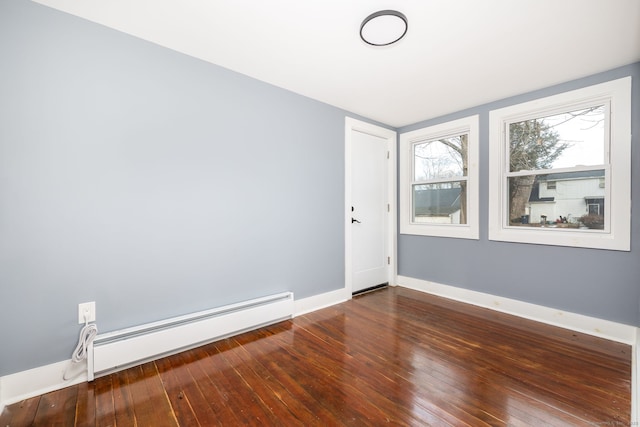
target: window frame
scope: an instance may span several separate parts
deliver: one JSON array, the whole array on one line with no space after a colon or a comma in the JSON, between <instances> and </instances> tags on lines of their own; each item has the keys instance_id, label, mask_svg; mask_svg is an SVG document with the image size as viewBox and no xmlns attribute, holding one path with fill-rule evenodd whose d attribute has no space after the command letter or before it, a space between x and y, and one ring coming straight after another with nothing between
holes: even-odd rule
<instances>
[{"instance_id":1,"label":"window frame","mask_svg":"<svg viewBox=\"0 0 640 427\"><path fill-rule=\"evenodd\" d=\"M478 217L479 209L479 187L478 183L479 177L479 115L474 115L458 119L400 134L400 174L400 234L471 239L479 240L479 221ZM462 135L468 134L467 171L466 179L467 185L467 224L450 224L418 223L413 220L413 204L414 164L413 147L417 144L436 139ZM461 181L462 176L449 179L445 178L441 181Z\"/></svg>"},{"instance_id":2,"label":"window frame","mask_svg":"<svg viewBox=\"0 0 640 427\"><path fill-rule=\"evenodd\" d=\"M630 251L631 165L631 76L611 81L490 111L489 116L490 127L489 178L489 240L523 243ZM509 146L507 126L516 121L543 117L555 112L568 112L580 107L599 104L608 104L608 140L605 133L605 149L609 149L603 165L557 169L550 169L557 173L596 169L605 169L605 230L548 229L510 226L508 222L508 174L514 175L509 170L508 160Z\"/></svg>"}]
</instances>

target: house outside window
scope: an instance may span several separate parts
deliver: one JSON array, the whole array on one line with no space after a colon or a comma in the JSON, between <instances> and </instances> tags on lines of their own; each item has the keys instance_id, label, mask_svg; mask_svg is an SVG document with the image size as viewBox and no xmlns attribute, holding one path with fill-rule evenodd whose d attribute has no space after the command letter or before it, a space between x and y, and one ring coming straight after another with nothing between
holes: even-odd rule
<instances>
[{"instance_id":1,"label":"house outside window","mask_svg":"<svg viewBox=\"0 0 640 427\"><path fill-rule=\"evenodd\" d=\"M405 133L400 135L400 198L400 233L406 234L478 239L478 116L473 116Z\"/></svg>"},{"instance_id":2,"label":"house outside window","mask_svg":"<svg viewBox=\"0 0 640 427\"><path fill-rule=\"evenodd\" d=\"M604 223L604 211L605 189L600 186L600 180L604 178L604 170L586 171L539 175L534 180L526 211L532 226L540 222L543 214L546 218L546 224L555 230L566 228L571 228L583 230L587 229L595 219L589 221L584 215L598 215L602 217L598 222ZM597 230L603 228L598 226Z\"/></svg>"},{"instance_id":3,"label":"house outside window","mask_svg":"<svg viewBox=\"0 0 640 427\"><path fill-rule=\"evenodd\" d=\"M629 250L630 165L630 77L490 112L490 218L489 239L494 240L624 250Z\"/></svg>"}]
</instances>

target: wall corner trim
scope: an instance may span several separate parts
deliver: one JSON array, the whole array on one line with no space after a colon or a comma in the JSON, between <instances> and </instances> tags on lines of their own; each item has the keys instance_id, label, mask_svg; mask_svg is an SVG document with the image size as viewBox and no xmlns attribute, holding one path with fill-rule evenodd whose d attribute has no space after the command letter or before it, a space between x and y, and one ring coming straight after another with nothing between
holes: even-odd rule
<instances>
[{"instance_id":1,"label":"wall corner trim","mask_svg":"<svg viewBox=\"0 0 640 427\"><path fill-rule=\"evenodd\" d=\"M631 392L631 425L640 425L640 415L638 412L640 409L640 374L639 370L640 356L640 328L636 328L636 339L633 346L632 357L632 369Z\"/></svg>"}]
</instances>

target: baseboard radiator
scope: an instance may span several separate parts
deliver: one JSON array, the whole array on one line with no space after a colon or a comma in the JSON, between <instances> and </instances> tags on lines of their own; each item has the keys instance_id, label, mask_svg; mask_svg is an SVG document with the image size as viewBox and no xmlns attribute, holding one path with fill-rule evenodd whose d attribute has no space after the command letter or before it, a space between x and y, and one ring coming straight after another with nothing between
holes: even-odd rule
<instances>
[{"instance_id":1,"label":"baseboard radiator","mask_svg":"<svg viewBox=\"0 0 640 427\"><path fill-rule=\"evenodd\" d=\"M97 335L87 352L88 359L87 364L89 381L101 376L186 350L191 348L284 320L292 317L294 308L293 292L285 292L173 318L121 330Z\"/></svg>"}]
</instances>

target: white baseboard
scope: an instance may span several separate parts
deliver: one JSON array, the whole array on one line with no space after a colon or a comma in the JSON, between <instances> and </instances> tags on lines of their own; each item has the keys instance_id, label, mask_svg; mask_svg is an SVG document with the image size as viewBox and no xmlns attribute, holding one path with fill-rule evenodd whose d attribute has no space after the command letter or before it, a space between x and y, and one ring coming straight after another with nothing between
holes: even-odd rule
<instances>
[{"instance_id":1,"label":"white baseboard","mask_svg":"<svg viewBox=\"0 0 640 427\"><path fill-rule=\"evenodd\" d=\"M397 285L518 316L632 345L633 349L632 366L632 409L631 420L637 424L640 420L638 412L640 405L640 374L639 370L640 352L640 328L572 313L563 312L546 307L436 283L402 276L398 276L394 286ZM62 377L70 361L62 361L56 363L0 377L0 413L8 405L33 397L87 381L86 368L84 364L76 366L71 375L79 370L85 371L76 378L65 382ZM346 301L351 297L344 288L294 301L294 317Z\"/></svg>"},{"instance_id":2,"label":"white baseboard","mask_svg":"<svg viewBox=\"0 0 640 427\"><path fill-rule=\"evenodd\" d=\"M520 301L456 287L398 275L397 283L401 286L486 308L579 332L631 345L635 344L637 333L637 327L578 314Z\"/></svg>"},{"instance_id":3,"label":"white baseboard","mask_svg":"<svg viewBox=\"0 0 640 427\"><path fill-rule=\"evenodd\" d=\"M63 361L0 377L0 413L8 405L33 397L87 381L87 373L86 363L80 364L74 367L70 374L70 376L82 369L82 374L70 381L63 381L63 373L71 361ZM294 301L294 316L300 315L343 302L350 298L345 289L340 289Z\"/></svg>"},{"instance_id":4,"label":"white baseboard","mask_svg":"<svg viewBox=\"0 0 640 427\"><path fill-rule=\"evenodd\" d=\"M640 328L606 320L563 311L547 307L460 288L408 277L398 276L396 284L400 286L494 310L524 318L607 339L631 345L632 349L631 407L631 415L632 425L640 425L640 416L638 412L640 408Z\"/></svg>"},{"instance_id":5,"label":"white baseboard","mask_svg":"<svg viewBox=\"0 0 640 427\"><path fill-rule=\"evenodd\" d=\"M76 364L69 370L68 375L72 376L79 372L78 376L67 381L63 379L64 372L72 361L68 360L55 363L0 377L0 414L4 406L19 402L23 400L87 381L86 362L82 363Z\"/></svg>"},{"instance_id":6,"label":"white baseboard","mask_svg":"<svg viewBox=\"0 0 640 427\"><path fill-rule=\"evenodd\" d=\"M298 316L340 303L349 300L351 296L344 287L340 289L294 301L294 316Z\"/></svg>"}]
</instances>

